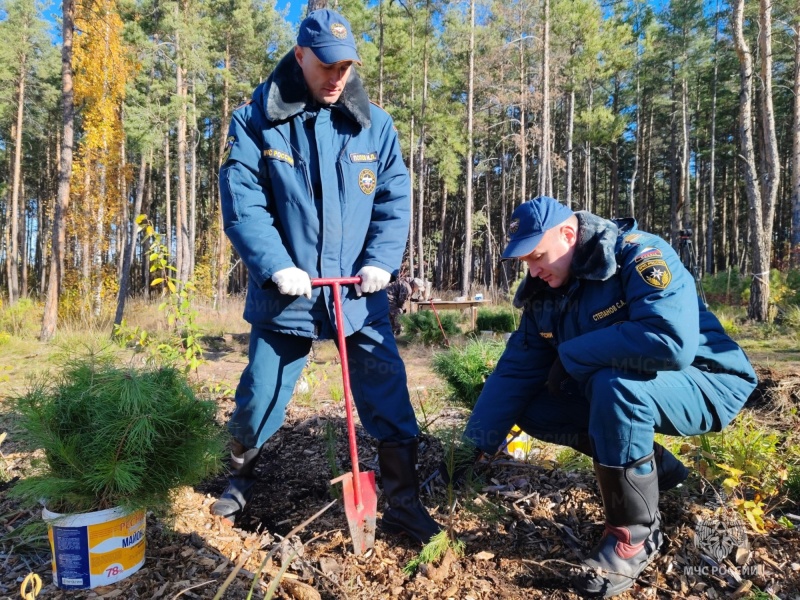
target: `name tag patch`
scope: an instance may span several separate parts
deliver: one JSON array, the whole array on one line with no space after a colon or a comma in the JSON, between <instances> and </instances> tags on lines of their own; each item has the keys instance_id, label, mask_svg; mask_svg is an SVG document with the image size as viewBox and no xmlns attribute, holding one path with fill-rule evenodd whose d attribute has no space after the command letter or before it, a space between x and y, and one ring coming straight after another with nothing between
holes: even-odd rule
<instances>
[{"instance_id":1,"label":"name tag patch","mask_svg":"<svg viewBox=\"0 0 800 600\"><path fill-rule=\"evenodd\" d=\"M593 320L598 321L611 315L615 313L627 304L624 300L620 300L615 303L609 307L602 310L598 312L593 315Z\"/></svg>"},{"instance_id":2,"label":"name tag patch","mask_svg":"<svg viewBox=\"0 0 800 600\"><path fill-rule=\"evenodd\" d=\"M276 149L268 148L263 151L263 156L269 159L284 162L294 167L294 160L292 156L286 153Z\"/></svg>"},{"instance_id":3,"label":"name tag patch","mask_svg":"<svg viewBox=\"0 0 800 600\"><path fill-rule=\"evenodd\" d=\"M351 162L355 163L376 162L377 160L377 152L370 152L368 153L350 153L349 155Z\"/></svg>"},{"instance_id":4,"label":"name tag patch","mask_svg":"<svg viewBox=\"0 0 800 600\"><path fill-rule=\"evenodd\" d=\"M651 259L645 261L638 265L636 265L636 269L639 274L646 283L651 286L660 289L665 289L671 281L672 277L671 272L665 260L661 259Z\"/></svg>"}]
</instances>

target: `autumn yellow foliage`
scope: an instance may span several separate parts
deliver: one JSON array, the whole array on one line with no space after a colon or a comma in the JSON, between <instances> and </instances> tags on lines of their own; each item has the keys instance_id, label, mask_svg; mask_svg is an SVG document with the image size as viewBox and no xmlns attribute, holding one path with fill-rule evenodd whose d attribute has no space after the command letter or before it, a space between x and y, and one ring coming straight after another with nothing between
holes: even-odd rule
<instances>
[{"instance_id":1,"label":"autumn yellow foliage","mask_svg":"<svg viewBox=\"0 0 800 600\"><path fill-rule=\"evenodd\" d=\"M127 225L125 189L130 178L124 159L124 134L122 112L126 82L135 74L136 64L122 40L123 23L114 0L99 0L98 2L81 4L76 18L76 33L74 47L74 82L75 102L79 111L81 128L72 175L71 202L73 208L68 225L68 232L83 242L78 247L82 249L81 255L70 263L83 265L79 295L88 301L101 302L105 294L100 256L107 251L113 236L112 231L124 231ZM90 262L93 268L86 268Z\"/></svg>"}]
</instances>

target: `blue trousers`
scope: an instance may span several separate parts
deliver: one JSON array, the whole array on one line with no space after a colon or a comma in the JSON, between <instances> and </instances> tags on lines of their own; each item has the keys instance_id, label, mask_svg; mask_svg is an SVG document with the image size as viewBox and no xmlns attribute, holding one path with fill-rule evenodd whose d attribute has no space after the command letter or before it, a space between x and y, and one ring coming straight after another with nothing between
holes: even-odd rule
<instances>
[{"instance_id":1,"label":"blue trousers","mask_svg":"<svg viewBox=\"0 0 800 600\"><path fill-rule=\"evenodd\" d=\"M284 423L286 409L311 349L312 339L253 327L250 336L248 365L243 372L235 394L236 407L228 423L228 429L232 436L249 448L262 446ZM387 317L364 327L346 339L351 387L355 406L363 426L371 435L379 440L397 441L417 436L419 431L407 387L406 373ZM330 322L320 323L320 339L336 339Z\"/></svg>"},{"instance_id":2,"label":"blue trousers","mask_svg":"<svg viewBox=\"0 0 800 600\"><path fill-rule=\"evenodd\" d=\"M484 452L495 453L514 424L530 435L546 442L575 447L580 437L588 434L594 447L595 459L607 466L625 466L651 453L655 432L675 436L686 436L721 430L727 423L720 422L719 413L728 414L731 404L743 406L755 385L733 374L705 372L692 367L679 371L663 371L652 374L637 374L609 368L594 373L582 392L555 397L548 393L545 383L551 363L542 364L541 357L534 356L524 343L524 332L518 331L512 335L505 352L487 381L468 422L464 436ZM713 378L714 388L727 390L727 409L719 412L697 384L698 378Z\"/></svg>"}]
</instances>

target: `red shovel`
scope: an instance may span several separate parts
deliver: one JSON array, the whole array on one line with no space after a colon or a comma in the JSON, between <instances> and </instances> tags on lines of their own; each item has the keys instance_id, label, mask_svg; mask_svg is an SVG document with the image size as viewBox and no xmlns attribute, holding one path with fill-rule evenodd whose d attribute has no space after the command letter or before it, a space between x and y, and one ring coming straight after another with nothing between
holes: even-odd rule
<instances>
[{"instance_id":1,"label":"red shovel","mask_svg":"<svg viewBox=\"0 0 800 600\"><path fill-rule=\"evenodd\" d=\"M348 361L345 337L340 285L361 284L361 277L342 277L338 278L321 278L311 279L312 286L332 286L338 344L342 370L344 400L346 412L348 435L352 472L346 473L332 480L332 484L341 481L343 486L344 505L355 553L359 555L374 547L377 505L377 496L374 471L360 472L353 413Z\"/></svg>"}]
</instances>

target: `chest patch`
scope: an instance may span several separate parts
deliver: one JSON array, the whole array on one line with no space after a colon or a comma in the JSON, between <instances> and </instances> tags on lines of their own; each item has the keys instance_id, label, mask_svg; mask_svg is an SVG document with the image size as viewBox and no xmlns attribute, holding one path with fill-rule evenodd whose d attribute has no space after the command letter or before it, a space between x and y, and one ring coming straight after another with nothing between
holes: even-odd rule
<instances>
[{"instance_id":1,"label":"chest patch","mask_svg":"<svg viewBox=\"0 0 800 600\"><path fill-rule=\"evenodd\" d=\"M287 163L291 166L294 166L294 160L292 156L286 153L276 149L268 148L263 151L263 156L271 160L275 160Z\"/></svg>"},{"instance_id":2,"label":"chest patch","mask_svg":"<svg viewBox=\"0 0 800 600\"><path fill-rule=\"evenodd\" d=\"M368 153L350 153L349 155L351 162L356 163L377 162L377 152L370 152Z\"/></svg>"},{"instance_id":3,"label":"chest patch","mask_svg":"<svg viewBox=\"0 0 800 600\"><path fill-rule=\"evenodd\" d=\"M540 336L545 339L553 339L553 333L551 332L540 332Z\"/></svg>"},{"instance_id":4,"label":"chest patch","mask_svg":"<svg viewBox=\"0 0 800 600\"><path fill-rule=\"evenodd\" d=\"M375 173L370 169L364 169L359 173L358 180L359 187L364 194L369 195L373 193L377 182Z\"/></svg>"},{"instance_id":5,"label":"chest patch","mask_svg":"<svg viewBox=\"0 0 800 600\"><path fill-rule=\"evenodd\" d=\"M664 289L668 286L672 279L671 272L665 260L661 259L651 259L643 261L641 264L636 265L636 269L639 274L646 283L651 286L660 289Z\"/></svg>"},{"instance_id":6,"label":"chest patch","mask_svg":"<svg viewBox=\"0 0 800 600\"><path fill-rule=\"evenodd\" d=\"M607 317L612 315L626 305L626 302L623 300L619 300L612 305L594 314L592 318L596 322L601 320Z\"/></svg>"}]
</instances>

